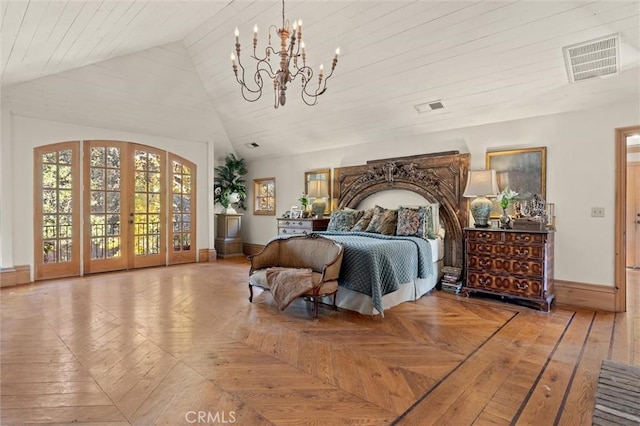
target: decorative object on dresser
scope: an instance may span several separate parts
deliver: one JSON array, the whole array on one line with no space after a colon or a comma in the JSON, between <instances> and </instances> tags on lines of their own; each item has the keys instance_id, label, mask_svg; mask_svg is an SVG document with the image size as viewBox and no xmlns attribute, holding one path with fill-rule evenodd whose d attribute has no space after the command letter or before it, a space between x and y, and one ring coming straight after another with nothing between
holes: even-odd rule
<instances>
[{"instance_id":1,"label":"decorative object on dresser","mask_svg":"<svg viewBox=\"0 0 640 426\"><path fill-rule=\"evenodd\" d=\"M512 220L507 211L508 206L513 203L513 201L519 194L507 187L503 189L497 197L498 202L499 202L503 212L499 219L500 228L505 229L512 229ZM518 210L516 208L516 213Z\"/></svg>"},{"instance_id":2,"label":"decorative object on dresser","mask_svg":"<svg viewBox=\"0 0 640 426\"><path fill-rule=\"evenodd\" d=\"M516 210L518 213L517 217L513 219L513 228L525 230L535 230L554 229L553 224L553 219L549 220L549 216L553 217L553 204L551 203L547 204L545 200L538 194L535 194L532 199L519 202Z\"/></svg>"},{"instance_id":3,"label":"decorative object on dresser","mask_svg":"<svg viewBox=\"0 0 640 426\"><path fill-rule=\"evenodd\" d=\"M216 214L217 218L216 230L217 234L214 242L218 257L225 258L239 256L243 256L243 245L241 237L241 224L242 214Z\"/></svg>"},{"instance_id":4,"label":"decorative object on dresser","mask_svg":"<svg viewBox=\"0 0 640 426\"><path fill-rule=\"evenodd\" d=\"M270 178L254 179L253 183L254 191L253 197L254 199L254 215L275 215L276 198L275 177Z\"/></svg>"},{"instance_id":5,"label":"decorative object on dresser","mask_svg":"<svg viewBox=\"0 0 640 426\"><path fill-rule=\"evenodd\" d=\"M325 200L328 196L328 184L327 180L319 180L312 180L309 184L309 191L308 196L315 199L312 204L312 209L313 215L317 218L323 218L327 202Z\"/></svg>"},{"instance_id":6,"label":"decorative object on dresser","mask_svg":"<svg viewBox=\"0 0 640 426\"><path fill-rule=\"evenodd\" d=\"M326 203L323 215L329 215L331 212L331 202L332 198L331 195L332 191L331 178L331 169L327 168L328 169L321 169L305 172L305 192L311 199L312 203L316 201L313 189L313 185L312 182L317 181L324 181L323 187L325 184L327 189L323 188L319 192L324 195L317 201Z\"/></svg>"},{"instance_id":7,"label":"decorative object on dresser","mask_svg":"<svg viewBox=\"0 0 640 426\"><path fill-rule=\"evenodd\" d=\"M299 218L295 219L291 218L277 218L278 235L291 235L308 234L315 231L326 231L329 222L329 218L318 219L314 218L305 219Z\"/></svg>"},{"instance_id":8,"label":"decorative object on dresser","mask_svg":"<svg viewBox=\"0 0 640 426\"><path fill-rule=\"evenodd\" d=\"M554 296L553 274L554 254L554 232L549 230L531 231L464 228L466 248L466 281L463 289L467 294L476 292L495 295L549 312Z\"/></svg>"},{"instance_id":9,"label":"decorative object on dresser","mask_svg":"<svg viewBox=\"0 0 640 426\"><path fill-rule=\"evenodd\" d=\"M473 170L469 172L467 184L462 197L476 197L470 204L470 210L474 219L474 227L483 228L489 227L489 220L492 208L492 202L486 197L495 197L498 192L498 188L495 170Z\"/></svg>"}]
</instances>

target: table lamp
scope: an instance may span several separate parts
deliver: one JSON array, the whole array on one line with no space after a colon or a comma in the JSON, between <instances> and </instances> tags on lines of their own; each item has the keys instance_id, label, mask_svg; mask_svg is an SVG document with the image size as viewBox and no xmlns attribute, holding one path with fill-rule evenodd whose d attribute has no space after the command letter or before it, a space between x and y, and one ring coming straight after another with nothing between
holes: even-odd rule
<instances>
[{"instance_id":1,"label":"table lamp","mask_svg":"<svg viewBox=\"0 0 640 426\"><path fill-rule=\"evenodd\" d=\"M474 171L469 171L468 180L463 196L469 198L476 197L470 204L470 209L475 222L475 226L480 228L489 227L489 219L492 208L492 202L486 197L495 197L499 191L497 183L496 174L496 170L476 170Z\"/></svg>"},{"instance_id":2,"label":"table lamp","mask_svg":"<svg viewBox=\"0 0 640 426\"><path fill-rule=\"evenodd\" d=\"M326 205L325 198L329 197L328 192L328 185L326 180L317 180L313 180L309 181L309 191L308 196L315 199L312 204L312 211L317 218L323 218Z\"/></svg>"}]
</instances>

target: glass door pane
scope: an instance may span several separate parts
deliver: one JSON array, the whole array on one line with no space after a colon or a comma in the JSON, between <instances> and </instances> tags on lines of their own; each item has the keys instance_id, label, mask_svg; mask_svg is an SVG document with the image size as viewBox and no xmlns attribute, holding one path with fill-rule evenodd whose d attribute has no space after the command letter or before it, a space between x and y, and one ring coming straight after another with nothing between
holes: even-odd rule
<instances>
[{"instance_id":1,"label":"glass door pane","mask_svg":"<svg viewBox=\"0 0 640 426\"><path fill-rule=\"evenodd\" d=\"M169 250L169 263L196 262L195 224L196 178L196 165L180 157L170 154L169 159L170 167L171 191L170 195L171 243Z\"/></svg>"},{"instance_id":2,"label":"glass door pane","mask_svg":"<svg viewBox=\"0 0 640 426\"><path fill-rule=\"evenodd\" d=\"M79 142L64 142L34 149L34 166L37 174L34 181L35 229L35 279L41 279L80 275L79 226L79 158Z\"/></svg>"},{"instance_id":3,"label":"glass door pane","mask_svg":"<svg viewBox=\"0 0 640 426\"><path fill-rule=\"evenodd\" d=\"M164 228L165 218L164 204L165 198L165 152L141 145L132 145L133 159L132 205L130 211L130 216L133 222L133 250L132 263L133 267L153 266L166 264L166 232Z\"/></svg>"},{"instance_id":4,"label":"glass door pane","mask_svg":"<svg viewBox=\"0 0 640 426\"><path fill-rule=\"evenodd\" d=\"M127 199L123 184L126 179L125 156L126 144L120 142L102 141L89 141L84 144L85 154L84 174L85 188L84 201L85 223L84 246L84 271L88 273L124 269L128 268L128 246Z\"/></svg>"}]
</instances>

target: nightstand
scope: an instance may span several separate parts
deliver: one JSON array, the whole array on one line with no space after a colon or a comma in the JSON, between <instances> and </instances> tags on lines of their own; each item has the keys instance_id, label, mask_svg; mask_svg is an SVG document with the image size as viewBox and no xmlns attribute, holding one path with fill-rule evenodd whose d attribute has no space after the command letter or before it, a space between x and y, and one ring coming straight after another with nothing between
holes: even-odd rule
<instances>
[{"instance_id":1,"label":"nightstand","mask_svg":"<svg viewBox=\"0 0 640 426\"><path fill-rule=\"evenodd\" d=\"M497 295L549 312L554 297L553 260L554 232L546 230L536 231L466 228L464 232L466 261L465 259L466 281L463 289L466 293L475 292Z\"/></svg>"},{"instance_id":2,"label":"nightstand","mask_svg":"<svg viewBox=\"0 0 640 426\"><path fill-rule=\"evenodd\" d=\"M316 231L326 231L330 218L316 219L301 219L277 218L278 235L286 235L307 234Z\"/></svg>"}]
</instances>

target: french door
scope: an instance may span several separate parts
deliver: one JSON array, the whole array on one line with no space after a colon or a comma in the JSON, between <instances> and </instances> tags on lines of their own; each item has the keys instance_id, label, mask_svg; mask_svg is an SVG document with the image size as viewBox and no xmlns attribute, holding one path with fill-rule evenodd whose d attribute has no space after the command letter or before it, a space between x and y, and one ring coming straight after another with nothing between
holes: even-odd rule
<instances>
[{"instance_id":1,"label":"french door","mask_svg":"<svg viewBox=\"0 0 640 426\"><path fill-rule=\"evenodd\" d=\"M35 280L80 275L80 210L78 193L80 188L79 158L80 146L77 142L64 142L34 149L34 258Z\"/></svg>"},{"instance_id":2,"label":"french door","mask_svg":"<svg viewBox=\"0 0 640 426\"><path fill-rule=\"evenodd\" d=\"M36 191L35 247L36 257L35 267L37 279L79 275L81 262L85 273L91 273L196 261L195 232L195 165L181 157L144 145L114 141L85 141L82 146L83 156L79 158L79 142L45 146L35 149ZM79 168L81 168L84 191L80 191ZM167 253L168 237L173 242ZM84 224L80 235L80 216ZM167 154L171 160L167 166Z\"/></svg>"}]
</instances>

